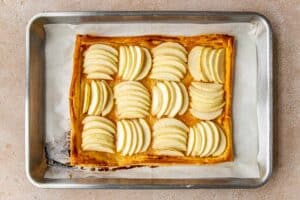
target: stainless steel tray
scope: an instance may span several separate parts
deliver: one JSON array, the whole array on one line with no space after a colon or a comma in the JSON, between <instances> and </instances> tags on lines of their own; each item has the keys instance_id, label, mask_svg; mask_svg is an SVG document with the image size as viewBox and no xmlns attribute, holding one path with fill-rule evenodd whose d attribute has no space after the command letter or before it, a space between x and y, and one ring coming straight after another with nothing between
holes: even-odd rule
<instances>
[{"instance_id":1,"label":"stainless steel tray","mask_svg":"<svg viewBox=\"0 0 300 200\"><path fill-rule=\"evenodd\" d=\"M272 173L272 147L273 143L272 116L273 111L272 82L272 33L271 26L268 20L260 14L251 12L207 12L163 11L161 12L54 12L42 13L35 16L30 20L27 26L26 39L26 82L25 117L25 146L26 174L30 182L36 186L44 188L101 188L132 189L164 189L187 188L239 188L258 187L267 182ZM44 24L60 24L64 23L75 24L107 22L106 23L123 21L130 22L144 22L150 20L153 22L168 23L172 22L181 23L198 23L202 24L215 23L233 23L237 22L245 23L254 22L260 24L262 28L266 30L267 38L265 46L265 56L258 57L258 83L260 86L257 92L264 95L260 95L262 104L259 108L259 138L259 148L263 148L262 152L267 159L260 161L260 177L253 179L227 178L203 179L122 179L115 178L111 179L90 178L74 179L51 179L43 178L47 168L44 148L45 124L45 58L44 51L45 39Z\"/></svg>"}]
</instances>

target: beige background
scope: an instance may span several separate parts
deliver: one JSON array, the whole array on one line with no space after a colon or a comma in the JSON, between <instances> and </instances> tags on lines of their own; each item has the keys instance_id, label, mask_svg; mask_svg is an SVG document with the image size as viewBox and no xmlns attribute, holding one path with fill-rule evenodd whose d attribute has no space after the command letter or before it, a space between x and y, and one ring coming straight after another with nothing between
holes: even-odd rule
<instances>
[{"instance_id":1,"label":"beige background","mask_svg":"<svg viewBox=\"0 0 300 200\"><path fill-rule=\"evenodd\" d=\"M300 22L300 0L285 0L240 1L236 0L212 1L205 0L197 1L173 1L159 0L145 1L139 0L134 2L129 0L117 1L100 1L95 0L77 1L63 0L59 1L9 0L0 0L0 65L1 69L0 76L0 200L17 199L102 199L208 199L296 199L300 194L300 108ZM76 190L45 190L36 188L27 181L24 172L24 105L25 83L25 27L27 22L34 14L45 11L78 11L80 10L207 10L252 11L260 12L268 17L273 25L274 35L274 79L275 88L274 131L275 140L274 172L270 181L263 187L253 190L147 190Z\"/></svg>"}]
</instances>

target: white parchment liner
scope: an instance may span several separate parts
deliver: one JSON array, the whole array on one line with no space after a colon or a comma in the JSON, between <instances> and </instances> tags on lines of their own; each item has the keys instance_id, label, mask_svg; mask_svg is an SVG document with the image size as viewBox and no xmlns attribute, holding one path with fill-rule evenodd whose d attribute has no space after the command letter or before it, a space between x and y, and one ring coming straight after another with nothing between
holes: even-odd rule
<instances>
[{"instance_id":1,"label":"white parchment liner","mask_svg":"<svg viewBox=\"0 0 300 200\"><path fill-rule=\"evenodd\" d=\"M255 24L245 23L213 24L171 24L149 23L111 24L85 24L81 25L59 24L53 24L45 25L46 39L45 51L46 61L46 145L49 158L61 163L68 163L68 144L66 138L66 134L70 129L68 102L69 89L72 72L72 60L75 37L76 34L87 34L113 36L128 36L152 34L179 35L194 35L210 33L220 33L232 35L236 38L236 51L234 71L233 104L233 128L234 150L235 158L234 162L219 164L200 166L178 166L150 168L146 167L104 172L82 170L66 168L57 166L50 166L45 175L46 178L67 178L71 176L77 178L92 176L96 177L133 178L209 178L217 177L220 178L230 177L241 178L259 178L258 147L257 86L257 52L258 38L261 33Z\"/></svg>"}]
</instances>

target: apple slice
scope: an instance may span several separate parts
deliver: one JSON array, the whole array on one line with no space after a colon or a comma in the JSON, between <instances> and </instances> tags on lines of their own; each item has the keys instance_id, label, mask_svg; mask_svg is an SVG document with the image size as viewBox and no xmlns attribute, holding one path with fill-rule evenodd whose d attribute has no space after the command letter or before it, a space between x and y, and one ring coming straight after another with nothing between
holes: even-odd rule
<instances>
[{"instance_id":1,"label":"apple slice","mask_svg":"<svg viewBox=\"0 0 300 200\"><path fill-rule=\"evenodd\" d=\"M116 98L128 97L128 96L132 95L140 98L145 100L146 101L150 101L150 95L146 89L142 90L136 89L138 88L133 88L133 89L129 87L128 86L128 90L115 90L115 94Z\"/></svg>"},{"instance_id":2,"label":"apple slice","mask_svg":"<svg viewBox=\"0 0 300 200\"><path fill-rule=\"evenodd\" d=\"M209 62L209 58L211 54L212 50L212 48L205 48L203 52L202 63L203 69L204 67L204 72L206 75L209 81L213 81L213 78L211 72L210 74Z\"/></svg>"},{"instance_id":3,"label":"apple slice","mask_svg":"<svg viewBox=\"0 0 300 200\"><path fill-rule=\"evenodd\" d=\"M97 144L87 144L84 146L82 146L82 149L85 151L95 151L104 152L111 153L113 154L114 152L113 147L104 145L102 143L101 145Z\"/></svg>"},{"instance_id":4,"label":"apple slice","mask_svg":"<svg viewBox=\"0 0 300 200\"><path fill-rule=\"evenodd\" d=\"M155 61L153 67L163 67L168 66L176 69L182 73L183 74L187 73L186 72L186 65L183 61L174 59L169 59L169 57L165 56L163 56L161 57L166 59L160 59Z\"/></svg>"},{"instance_id":5,"label":"apple slice","mask_svg":"<svg viewBox=\"0 0 300 200\"><path fill-rule=\"evenodd\" d=\"M215 110L217 110L221 108L225 105L225 102L224 101L220 101L210 102L208 103L202 100L198 99L193 101L193 100L192 98L191 107L195 108L200 111L205 112L211 112Z\"/></svg>"},{"instance_id":6,"label":"apple slice","mask_svg":"<svg viewBox=\"0 0 300 200\"><path fill-rule=\"evenodd\" d=\"M161 138L157 139L153 139L152 148L155 149L174 149L180 151L186 151L186 145L183 141L173 138L175 139L164 138Z\"/></svg>"},{"instance_id":7,"label":"apple slice","mask_svg":"<svg viewBox=\"0 0 300 200\"><path fill-rule=\"evenodd\" d=\"M90 45L89 50L98 49L99 49L109 52L109 53L114 55L116 56L118 55L118 51L113 47L109 45L101 44L95 44L91 46Z\"/></svg>"},{"instance_id":8,"label":"apple slice","mask_svg":"<svg viewBox=\"0 0 300 200\"><path fill-rule=\"evenodd\" d=\"M187 62L187 57L185 53L175 48L167 47L163 47L161 48L154 48L153 47L152 52L154 56L154 57L164 55L172 56L176 57L185 62Z\"/></svg>"},{"instance_id":9,"label":"apple slice","mask_svg":"<svg viewBox=\"0 0 300 200\"><path fill-rule=\"evenodd\" d=\"M209 156L213 154L217 149L219 145L220 140L220 136L218 128L215 123L214 123L210 121L205 122L209 125L213 132L214 136L214 143L213 147L209 153Z\"/></svg>"},{"instance_id":10,"label":"apple slice","mask_svg":"<svg viewBox=\"0 0 300 200\"><path fill-rule=\"evenodd\" d=\"M115 66L117 66L117 64L118 60L109 56L101 54L91 51L88 51L90 52L86 52L84 55L84 63L85 61L85 60L92 59L100 59L105 60L111 63Z\"/></svg>"},{"instance_id":11,"label":"apple slice","mask_svg":"<svg viewBox=\"0 0 300 200\"><path fill-rule=\"evenodd\" d=\"M151 79L163 80L170 81L175 81L179 82L180 81L180 77L176 76L178 75L171 74L167 72L162 72L158 73L159 72L155 73L151 73L150 76Z\"/></svg>"},{"instance_id":12,"label":"apple slice","mask_svg":"<svg viewBox=\"0 0 300 200\"><path fill-rule=\"evenodd\" d=\"M208 98L205 96L200 96L193 94L194 92L192 91L190 92L191 96L191 102L197 102L197 104L203 103L204 104L215 104L219 105L223 103L224 103L224 98L221 96L213 98ZM203 94L199 93L200 94L202 95Z\"/></svg>"},{"instance_id":13,"label":"apple slice","mask_svg":"<svg viewBox=\"0 0 300 200\"><path fill-rule=\"evenodd\" d=\"M191 105L192 108L198 110L200 112L208 112L210 113L218 110L223 108L225 104L226 103L223 103L219 105L210 104L200 103L198 101L199 104L192 102Z\"/></svg>"},{"instance_id":14,"label":"apple slice","mask_svg":"<svg viewBox=\"0 0 300 200\"><path fill-rule=\"evenodd\" d=\"M109 132L114 134L115 133L115 129L111 126L105 123L98 121L93 121L91 122L90 122L84 125L83 130L96 129L102 129Z\"/></svg>"},{"instance_id":15,"label":"apple slice","mask_svg":"<svg viewBox=\"0 0 300 200\"><path fill-rule=\"evenodd\" d=\"M137 93L141 93L145 95L143 96L149 96L149 93L145 87L145 86L141 85L143 84L135 81L127 81L125 82L119 83L119 84L115 86L114 91L115 89L116 96L121 96L121 94L128 94L128 90L129 91Z\"/></svg>"},{"instance_id":16,"label":"apple slice","mask_svg":"<svg viewBox=\"0 0 300 200\"><path fill-rule=\"evenodd\" d=\"M83 69L83 73L85 74L88 74L96 72L104 73L110 75L112 75L116 72L112 71L114 70L106 66L100 65L95 65L93 66L86 67Z\"/></svg>"},{"instance_id":17,"label":"apple slice","mask_svg":"<svg viewBox=\"0 0 300 200\"><path fill-rule=\"evenodd\" d=\"M159 55L161 56L157 56L153 58L153 62L155 63L163 61L163 62L168 60L172 60L185 64L185 62L179 58L177 57L166 55Z\"/></svg>"},{"instance_id":18,"label":"apple slice","mask_svg":"<svg viewBox=\"0 0 300 200\"><path fill-rule=\"evenodd\" d=\"M173 42L164 42L162 43L156 47L154 48L159 48L168 47L176 49L178 49L184 53L187 54L187 51L186 50L181 44Z\"/></svg>"},{"instance_id":19,"label":"apple slice","mask_svg":"<svg viewBox=\"0 0 300 200\"><path fill-rule=\"evenodd\" d=\"M126 95L126 93L121 93L121 92L117 94L116 98L117 104L121 99L121 101L128 100L136 100L142 102L146 105L149 106L150 104L150 97L147 95L140 92L134 91L128 91Z\"/></svg>"},{"instance_id":20,"label":"apple slice","mask_svg":"<svg viewBox=\"0 0 300 200\"><path fill-rule=\"evenodd\" d=\"M111 147L111 149L114 149L114 138L110 137L105 136L107 135L96 134L95 135L91 135L85 136L82 137L82 141L81 146L84 147L87 145L94 144L98 144L96 145Z\"/></svg>"},{"instance_id":21,"label":"apple slice","mask_svg":"<svg viewBox=\"0 0 300 200\"><path fill-rule=\"evenodd\" d=\"M100 109L101 113L102 113L108 102L109 98L108 94L109 95L108 89L105 84L105 82L103 79L100 83L99 81L99 86L101 87L102 97L102 103Z\"/></svg>"},{"instance_id":22,"label":"apple slice","mask_svg":"<svg viewBox=\"0 0 300 200\"><path fill-rule=\"evenodd\" d=\"M112 54L109 52L102 49L89 49L85 52L84 56L89 57L93 57L91 58L98 56L98 55L102 55L108 57L116 62L118 61L118 59L116 55Z\"/></svg>"},{"instance_id":23,"label":"apple slice","mask_svg":"<svg viewBox=\"0 0 300 200\"><path fill-rule=\"evenodd\" d=\"M134 110L128 110L122 111L122 112L118 114L118 117L121 119L129 119L142 118L146 116L147 116L148 113L144 111L145 112L139 111L141 110L137 111L133 109Z\"/></svg>"},{"instance_id":24,"label":"apple slice","mask_svg":"<svg viewBox=\"0 0 300 200\"><path fill-rule=\"evenodd\" d=\"M194 102L206 104L210 104L221 105L223 102L224 104L224 98L222 97L216 97L215 99L211 98L212 99L208 98L205 98L201 97L203 98L196 96L191 96L191 101Z\"/></svg>"},{"instance_id":25,"label":"apple slice","mask_svg":"<svg viewBox=\"0 0 300 200\"><path fill-rule=\"evenodd\" d=\"M200 55L200 70L202 74L202 80L206 82L207 81L209 81L209 74L207 74L208 69L206 69L205 63L207 54L210 49L206 47L203 47L203 48Z\"/></svg>"},{"instance_id":26,"label":"apple slice","mask_svg":"<svg viewBox=\"0 0 300 200\"><path fill-rule=\"evenodd\" d=\"M136 59L136 53L133 47L134 46L129 46L128 49L127 60L127 64L125 69L124 74L122 78L125 80L129 80L129 78L134 67L135 67Z\"/></svg>"},{"instance_id":27,"label":"apple slice","mask_svg":"<svg viewBox=\"0 0 300 200\"><path fill-rule=\"evenodd\" d=\"M149 99L144 99L146 98L138 94L135 94L129 93L128 96L122 95L124 96L116 97L116 104L118 105L122 103L120 102L124 103L137 102L144 104L148 108L150 105Z\"/></svg>"},{"instance_id":28,"label":"apple slice","mask_svg":"<svg viewBox=\"0 0 300 200\"><path fill-rule=\"evenodd\" d=\"M90 63L97 63L97 61L103 60L103 61L111 63L112 64L108 64L110 65L117 66L117 61L116 56L111 56L99 53L100 52L94 51L89 51L84 54L84 60L83 64L84 63L83 67L86 67L85 63L89 63L89 61L91 61Z\"/></svg>"},{"instance_id":29,"label":"apple slice","mask_svg":"<svg viewBox=\"0 0 300 200\"><path fill-rule=\"evenodd\" d=\"M162 101L162 97L163 97L161 92L159 88L156 86L155 85L152 89L152 104L151 113L152 115L156 115L159 111L161 108Z\"/></svg>"},{"instance_id":30,"label":"apple slice","mask_svg":"<svg viewBox=\"0 0 300 200\"><path fill-rule=\"evenodd\" d=\"M128 155L129 152L132 145L132 139L133 137L131 129L131 124L128 122L130 121L124 120L123 123L125 129L126 137L125 144L123 149L121 153L123 156Z\"/></svg>"},{"instance_id":31,"label":"apple slice","mask_svg":"<svg viewBox=\"0 0 300 200\"><path fill-rule=\"evenodd\" d=\"M157 66L152 68L151 74L165 73L169 73L174 75L175 76L180 78L178 79L182 79L184 76L184 74L174 67L172 66L166 65L164 66Z\"/></svg>"},{"instance_id":32,"label":"apple slice","mask_svg":"<svg viewBox=\"0 0 300 200\"><path fill-rule=\"evenodd\" d=\"M215 59L215 67L214 65L215 70L217 73L216 72L218 82L220 83L224 83L225 77L225 63L224 65L225 59L225 49L219 49L216 54Z\"/></svg>"},{"instance_id":33,"label":"apple slice","mask_svg":"<svg viewBox=\"0 0 300 200\"><path fill-rule=\"evenodd\" d=\"M135 154L140 152L143 146L144 139L143 130L138 120L133 120L133 123L137 131L137 144L134 152Z\"/></svg>"},{"instance_id":34,"label":"apple slice","mask_svg":"<svg viewBox=\"0 0 300 200\"><path fill-rule=\"evenodd\" d=\"M111 112L113 105L113 93L111 88L105 81L103 82L108 92L108 98L107 103L104 108L102 112L102 116L106 116L107 114Z\"/></svg>"},{"instance_id":35,"label":"apple slice","mask_svg":"<svg viewBox=\"0 0 300 200\"><path fill-rule=\"evenodd\" d=\"M143 145L141 151L142 152L148 151L146 150L149 148L151 141L151 131L149 126L145 120L143 119L138 119L143 131L143 136L144 140Z\"/></svg>"},{"instance_id":36,"label":"apple slice","mask_svg":"<svg viewBox=\"0 0 300 200\"><path fill-rule=\"evenodd\" d=\"M204 76L203 75L201 67L201 57L204 47L199 46L195 46L190 52L188 56L188 67L191 74L194 80L198 81L203 80L205 81L206 80Z\"/></svg>"},{"instance_id":37,"label":"apple slice","mask_svg":"<svg viewBox=\"0 0 300 200\"><path fill-rule=\"evenodd\" d=\"M152 58L150 53L148 49L144 48L142 48L144 55L145 58L144 59L143 68L141 72L136 79L137 80L141 80L146 77L149 72L150 72L152 64Z\"/></svg>"},{"instance_id":38,"label":"apple slice","mask_svg":"<svg viewBox=\"0 0 300 200\"><path fill-rule=\"evenodd\" d=\"M212 130L209 125L205 122L201 122L202 126L203 126L206 137L206 145L204 150L200 156L203 157L209 156L209 154L212 149L214 145L214 134Z\"/></svg>"},{"instance_id":39,"label":"apple slice","mask_svg":"<svg viewBox=\"0 0 300 200\"><path fill-rule=\"evenodd\" d=\"M125 107L127 106L122 107L124 106L119 106L117 107L119 111L120 110L122 112L121 114L126 112L139 113L144 114L148 114L148 107L144 107L138 106L127 104L129 106Z\"/></svg>"},{"instance_id":40,"label":"apple slice","mask_svg":"<svg viewBox=\"0 0 300 200\"><path fill-rule=\"evenodd\" d=\"M113 71L116 71L117 69L116 64L108 60L103 59L91 58L89 59L85 59L83 65L84 68L98 66L103 66L107 68L109 68Z\"/></svg>"},{"instance_id":41,"label":"apple slice","mask_svg":"<svg viewBox=\"0 0 300 200\"><path fill-rule=\"evenodd\" d=\"M174 126L165 126L167 127L163 127L159 129L153 131L152 135L155 136L170 135L168 134L175 135L180 135L180 137L185 138L187 138L187 134L182 128Z\"/></svg>"},{"instance_id":42,"label":"apple slice","mask_svg":"<svg viewBox=\"0 0 300 200\"><path fill-rule=\"evenodd\" d=\"M131 90L138 90L142 92L147 91L147 90L143 84L139 82L135 81L126 81L122 82L116 85L114 89L116 93L117 92L118 93L122 91Z\"/></svg>"},{"instance_id":43,"label":"apple slice","mask_svg":"<svg viewBox=\"0 0 300 200\"><path fill-rule=\"evenodd\" d=\"M222 90L214 92L207 92L206 90L206 92L199 89L198 89L192 85L190 86L190 90L191 96L193 96L198 97L202 99L213 99L221 97L224 95L224 90Z\"/></svg>"},{"instance_id":44,"label":"apple slice","mask_svg":"<svg viewBox=\"0 0 300 200\"><path fill-rule=\"evenodd\" d=\"M140 47L136 46L134 46L134 48L136 55L136 62L131 75L130 80L135 80L139 75L142 70L144 63L145 57L144 52Z\"/></svg>"},{"instance_id":45,"label":"apple slice","mask_svg":"<svg viewBox=\"0 0 300 200\"><path fill-rule=\"evenodd\" d=\"M170 92L167 86L164 84L160 82L158 82L157 85L158 88L160 89L161 93L165 95L162 100L161 108L157 114L158 119L159 118L163 116L167 110L169 103L170 96Z\"/></svg>"},{"instance_id":46,"label":"apple slice","mask_svg":"<svg viewBox=\"0 0 300 200\"><path fill-rule=\"evenodd\" d=\"M190 128L188 136L188 140L187 149L186 155L189 156L192 152L195 147L195 139L196 141L195 137L196 139L195 133L193 128Z\"/></svg>"},{"instance_id":47,"label":"apple slice","mask_svg":"<svg viewBox=\"0 0 300 200\"><path fill-rule=\"evenodd\" d=\"M185 155L181 152L176 150L172 150L166 149L168 150L157 150L154 152L158 155L173 156L183 156Z\"/></svg>"},{"instance_id":48,"label":"apple slice","mask_svg":"<svg viewBox=\"0 0 300 200\"><path fill-rule=\"evenodd\" d=\"M176 113L177 115L178 113L181 109L183 104L183 95L181 90L179 86L176 82L171 82L171 85L173 89L173 97L174 101L173 105L170 109L170 112L168 113L168 117L175 117Z\"/></svg>"},{"instance_id":49,"label":"apple slice","mask_svg":"<svg viewBox=\"0 0 300 200\"><path fill-rule=\"evenodd\" d=\"M226 137L222 129L219 127L220 140L218 147L214 153L213 152L213 156L218 156L222 154L225 150L227 145L227 142Z\"/></svg>"},{"instance_id":50,"label":"apple slice","mask_svg":"<svg viewBox=\"0 0 300 200\"><path fill-rule=\"evenodd\" d=\"M216 92L221 91L223 90L223 86L222 84L214 83L210 83L196 82L192 82L191 85L200 90L202 90L206 92Z\"/></svg>"},{"instance_id":51,"label":"apple slice","mask_svg":"<svg viewBox=\"0 0 300 200\"><path fill-rule=\"evenodd\" d=\"M204 128L202 123L199 123L195 126L197 127L200 140L199 139L200 143L199 148L197 155L201 157L203 157L203 154L206 148L207 144L207 137L206 132Z\"/></svg>"},{"instance_id":52,"label":"apple slice","mask_svg":"<svg viewBox=\"0 0 300 200\"><path fill-rule=\"evenodd\" d=\"M104 117L98 116L87 116L82 120L82 124L87 124L94 121L97 121L107 124L112 127L115 127L115 124L110 120Z\"/></svg>"},{"instance_id":53,"label":"apple slice","mask_svg":"<svg viewBox=\"0 0 300 200\"><path fill-rule=\"evenodd\" d=\"M114 138L114 134L111 133L102 129L87 129L89 130L85 130L82 132L82 136L85 136L99 134L103 134L108 136Z\"/></svg>"},{"instance_id":54,"label":"apple slice","mask_svg":"<svg viewBox=\"0 0 300 200\"><path fill-rule=\"evenodd\" d=\"M85 82L84 87L83 100L82 113L86 113L88 110L90 103L91 92L91 88L88 82Z\"/></svg>"},{"instance_id":55,"label":"apple slice","mask_svg":"<svg viewBox=\"0 0 300 200\"><path fill-rule=\"evenodd\" d=\"M187 138L186 134L181 132L181 134L177 134L176 132L169 131L167 132L162 132L153 134L153 138L158 140L161 139L179 140L185 143L186 143ZM168 130L168 128L165 129Z\"/></svg>"},{"instance_id":56,"label":"apple slice","mask_svg":"<svg viewBox=\"0 0 300 200\"><path fill-rule=\"evenodd\" d=\"M117 116L121 119L133 119L146 117L144 116L146 115L140 112L130 111L126 111L126 113L117 114L119 115Z\"/></svg>"},{"instance_id":57,"label":"apple slice","mask_svg":"<svg viewBox=\"0 0 300 200\"><path fill-rule=\"evenodd\" d=\"M101 79L108 80L112 80L112 77L109 75L104 73L98 72L94 72L87 75L88 80L89 79Z\"/></svg>"},{"instance_id":58,"label":"apple slice","mask_svg":"<svg viewBox=\"0 0 300 200\"><path fill-rule=\"evenodd\" d=\"M191 127L191 130L194 134L194 139L193 137L194 141L193 148L191 152L191 156L199 156L199 152L201 147L200 144L201 146L201 139L199 130L196 126L192 126L194 127Z\"/></svg>"},{"instance_id":59,"label":"apple slice","mask_svg":"<svg viewBox=\"0 0 300 200\"><path fill-rule=\"evenodd\" d=\"M137 52L135 48L135 46L129 46L129 49L131 57L131 64L128 68L128 73L126 78L126 72L125 70L124 79L127 80L132 80L132 78L131 78L135 67L136 67L137 62L138 58L137 56Z\"/></svg>"},{"instance_id":60,"label":"apple slice","mask_svg":"<svg viewBox=\"0 0 300 200\"><path fill-rule=\"evenodd\" d=\"M115 124L113 122L106 118L98 116L87 116L87 118L86 116L82 122L84 126L84 130L86 126L86 125L97 122L97 123L101 123L105 125L106 126L112 127L111 128L113 131L115 127ZM110 132L113 133L115 133L115 131Z\"/></svg>"},{"instance_id":61,"label":"apple slice","mask_svg":"<svg viewBox=\"0 0 300 200\"><path fill-rule=\"evenodd\" d=\"M82 122L82 124L86 124L94 121L97 121L107 124L112 127L115 127L115 124L111 121L108 119L104 117L96 116L88 116L84 118Z\"/></svg>"},{"instance_id":62,"label":"apple slice","mask_svg":"<svg viewBox=\"0 0 300 200\"><path fill-rule=\"evenodd\" d=\"M91 134L87 135L83 135L82 139L82 143L86 144L91 143L107 143L112 144L114 142L114 138L110 136L103 134Z\"/></svg>"},{"instance_id":63,"label":"apple slice","mask_svg":"<svg viewBox=\"0 0 300 200\"><path fill-rule=\"evenodd\" d=\"M125 109L129 107L136 107L138 109L148 110L148 106L142 102L138 101L134 99L130 100L132 101L120 101L116 102L117 105L119 109Z\"/></svg>"},{"instance_id":64,"label":"apple slice","mask_svg":"<svg viewBox=\"0 0 300 200\"><path fill-rule=\"evenodd\" d=\"M117 137L116 148L117 152L121 152L124 149L126 141L126 136L127 136L125 128L122 120L117 122L117 135L116 139Z\"/></svg>"},{"instance_id":65,"label":"apple slice","mask_svg":"<svg viewBox=\"0 0 300 200\"><path fill-rule=\"evenodd\" d=\"M147 116L148 114L148 110L143 109L138 107L131 107L127 108L122 108L121 110L122 114L121 112L119 116L121 117L122 116L128 116L127 113L135 114L139 116L141 115L143 116ZM136 118L138 118L137 116Z\"/></svg>"},{"instance_id":66,"label":"apple slice","mask_svg":"<svg viewBox=\"0 0 300 200\"><path fill-rule=\"evenodd\" d=\"M91 81L91 100L90 105L88 111L88 113L89 115L93 115L95 112L99 103L100 96L99 87L96 81Z\"/></svg>"},{"instance_id":67,"label":"apple slice","mask_svg":"<svg viewBox=\"0 0 300 200\"><path fill-rule=\"evenodd\" d=\"M181 109L178 114L181 115L182 115L187 111L189 104L189 98L188 93L184 85L182 84L184 83L180 83L178 84L179 86L183 97L183 101Z\"/></svg>"},{"instance_id":68,"label":"apple slice","mask_svg":"<svg viewBox=\"0 0 300 200\"><path fill-rule=\"evenodd\" d=\"M134 121L128 121L129 125L130 123L130 128L132 136L132 138L129 151L128 154L129 156L133 155L136 149L137 145L137 130L133 122Z\"/></svg>"},{"instance_id":69,"label":"apple slice","mask_svg":"<svg viewBox=\"0 0 300 200\"><path fill-rule=\"evenodd\" d=\"M103 87L102 89L101 84L99 81L96 81L96 83L98 86L99 95L98 104L96 107L95 111L92 113L95 115L100 115L103 103L104 98L103 93L103 89L102 91Z\"/></svg>"},{"instance_id":70,"label":"apple slice","mask_svg":"<svg viewBox=\"0 0 300 200\"><path fill-rule=\"evenodd\" d=\"M173 127L171 126L177 127L183 130L187 133L189 130L187 126L181 121L173 118L164 118L159 120L154 124L153 129L156 130L160 129L164 127L170 127L168 126Z\"/></svg>"},{"instance_id":71,"label":"apple slice","mask_svg":"<svg viewBox=\"0 0 300 200\"><path fill-rule=\"evenodd\" d=\"M222 114L223 109L218 110L213 112L200 112L192 108L193 109L190 109L191 114L200 119L205 120L212 120L216 118Z\"/></svg>"},{"instance_id":72,"label":"apple slice","mask_svg":"<svg viewBox=\"0 0 300 200\"><path fill-rule=\"evenodd\" d=\"M215 59L217 51L216 49L212 49L212 50L209 56L208 66L209 70L211 76L213 81L215 82L219 82L217 80L217 77L216 72L214 67L215 65Z\"/></svg>"},{"instance_id":73,"label":"apple slice","mask_svg":"<svg viewBox=\"0 0 300 200\"><path fill-rule=\"evenodd\" d=\"M122 77L124 74L125 70L127 67L127 47L125 46L120 46L119 51L120 51L119 58L119 70L118 75Z\"/></svg>"},{"instance_id":74,"label":"apple slice","mask_svg":"<svg viewBox=\"0 0 300 200\"><path fill-rule=\"evenodd\" d=\"M175 94L175 90L170 82L166 81L163 84L168 88L169 94L169 99L165 99L168 101L168 105L165 112L164 111L164 115L169 115L172 110L174 107L175 101L176 101L175 97L176 99Z\"/></svg>"}]
</instances>

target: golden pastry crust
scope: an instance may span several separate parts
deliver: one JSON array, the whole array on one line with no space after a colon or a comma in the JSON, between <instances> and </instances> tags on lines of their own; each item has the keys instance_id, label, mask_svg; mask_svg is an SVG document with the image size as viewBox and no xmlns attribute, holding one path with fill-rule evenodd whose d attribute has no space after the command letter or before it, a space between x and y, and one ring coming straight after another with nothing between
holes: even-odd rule
<instances>
[{"instance_id":1,"label":"golden pastry crust","mask_svg":"<svg viewBox=\"0 0 300 200\"><path fill-rule=\"evenodd\" d=\"M231 112L232 98L232 77L234 54L234 37L220 34L211 34L209 35L185 36L173 36L151 35L128 37L107 37L83 35L77 35L74 51L73 62L73 72L69 98L71 129L70 158L70 164L73 166L78 166L95 167L104 169L111 168L120 168L136 166L158 166L182 164L189 165L211 164L229 161L233 160L232 116ZM90 46L98 43L107 44L117 48L122 45L136 45L151 49L161 43L166 41L170 41L179 43L185 47L188 52L195 46L208 46L214 48L226 48L225 66L226 70L224 87L226 104L223 113L215 120L223 129L227 139L227 146L225 151L220 156L214 157L190 157L186 156L182 157L172 156L154 155L151 147L144 153L131 156L122 156L118 153L112 154L102 152L88 151L81 150L81 138L82 126L81 121L85 116L80 113L82 101L81 82L88 81L82 73L83 52ZM189 127L201 121L193 116L188 110L184 115L174 117L184 122ZM146 87L150 91L157 81L150 79L149 75L141 81ZM193 79L189 72L188 72L182 81L187 89ZM114 114L115 106L108 115L108 118L115 122L119 118ZM107 81L112 88L117 83L121 81L116 75L112 81ZM157 119L150 115L146 119L151 127Z\"/></svg>"}]
</instances>

